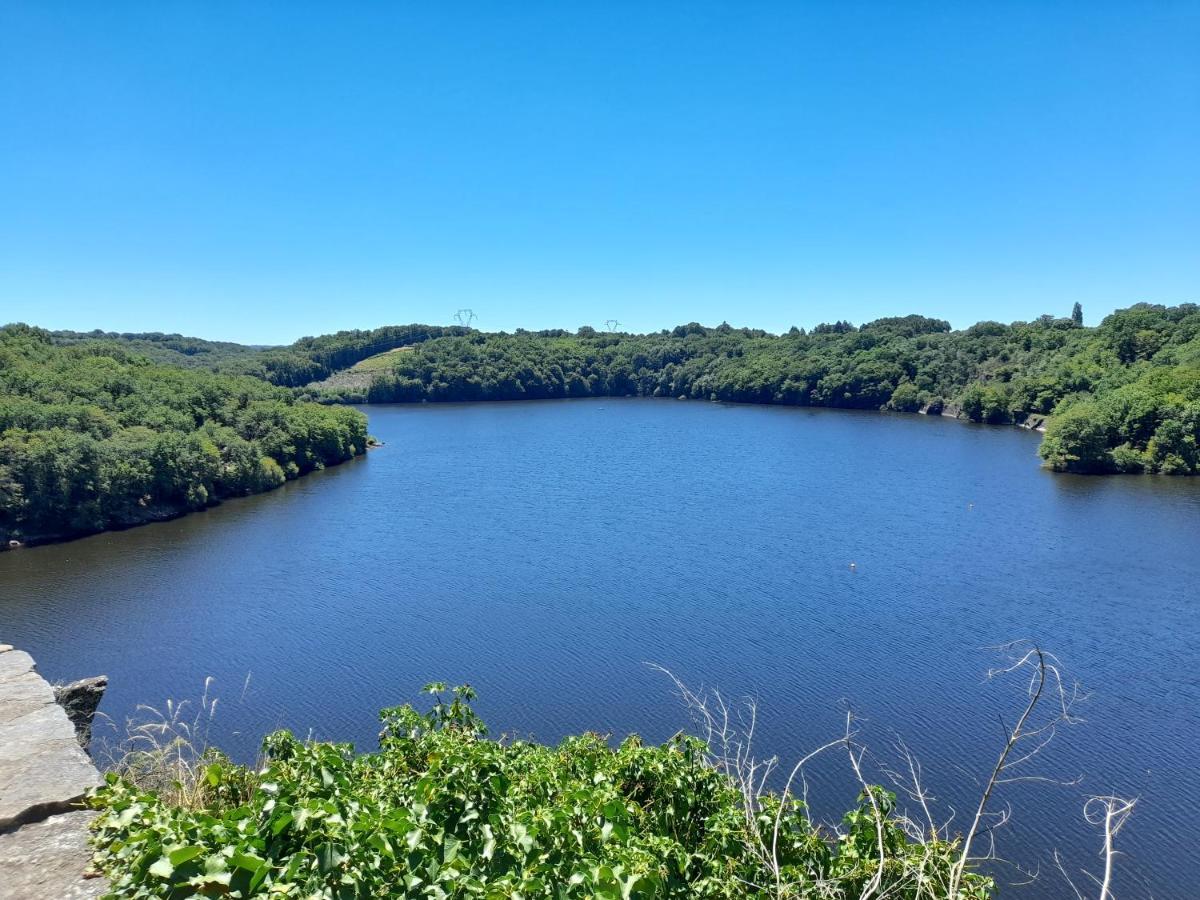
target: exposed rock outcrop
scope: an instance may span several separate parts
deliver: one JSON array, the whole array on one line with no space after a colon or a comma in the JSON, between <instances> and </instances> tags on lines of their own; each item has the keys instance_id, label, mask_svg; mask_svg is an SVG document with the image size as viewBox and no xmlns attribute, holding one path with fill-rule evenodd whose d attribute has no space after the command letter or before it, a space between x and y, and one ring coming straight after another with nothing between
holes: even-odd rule
<instances>
[{"instance_id":1,"label":"exposed rock outcrop","mask_svg":"<svg viewBox=\"0 0 1200 900\"><path fill-rule=\"evenodd\" d=\"M1049 419L1048 415L1037 413L1031 413L1018 423L1023 428L1044 433Z\"/></svg>"},{"instance_id":2,"label":"exposed rock outcrop","mask_svg":"<svg viewBox=\"0 0 1200 900\"><path fill-rule=\"evenodd\" d=\"M946 402L939 411L943 417L962 418L962 409L960 404L951 402Z\"/></svg>"},{"instance_id":3,"label":"exposed rock outcrop","mask_svg":"<svg viewBox=\"0 0 1200 900\"><path fill-rule=\"evenodd\" d=\"M57 685L53 688L56 701L63 708L74 727L78 742L86 752L89 748L94 717L108 683L107 676L102 675L83 679L64 685Z\"/></svg>"},{"instance_id":4,"label":"exposed rock outcrop","mask_svg":"<svg viewBox=\"0 0 1200 900\"><path fill-rule=\"evenodd\" d=\"M962 414L961 404L950 402L939 398L930 401L920 408L919 413L927 415L939 415L952 418L961 418Z\"/></svg>"},{"instance_id":5,"label":"exposed rock outcrop","mask_svg":"<svg viewBox=\"0 0 1200 900\"><path fill-rule=\"evenodd\" d=\"M0 643L0 900L56 900L99 897L107 889L103 880L83 877L91 865L87 844L87 826L92 814L78 808L85 793L101 782L101 776L79 744L76 731L49 684L36 671L34 662L28 654Z\"/></svg>"}]
</instances>

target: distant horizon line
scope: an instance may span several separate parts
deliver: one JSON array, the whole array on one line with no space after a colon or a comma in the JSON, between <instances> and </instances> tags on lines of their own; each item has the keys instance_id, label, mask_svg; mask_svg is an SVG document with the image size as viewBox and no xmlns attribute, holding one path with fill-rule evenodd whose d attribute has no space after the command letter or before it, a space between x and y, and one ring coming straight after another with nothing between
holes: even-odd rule
<instances>
[{"instance_id":1,"label":"distant horizon line","mask_svg":"<svg viewBox=\"0 0 1200 900\"><path fill-rule=\"evenodd\" d=\"M304 334L286 342L247 342L226 338L207 337L175 330L169 331L150 329L136 331L105 329L52 328L22 321L6 322L0 328L23 325L59 334L111 336L160 335L164 337L199 340L211 343L227 343L255 349L269 349L290 346L301 340L350 332L370 332L381 328L415 326L451 328L464 327L481 334L509 334L560 331L577 335L582 329L590 328L598 334L650 335L668 333L679 327L698 325L710 330L727 325L734 331L756 331L775 336L786 335L793 327L808 333L823 325L849 324L857 329L885 320L899 320L916 317L945 322L952 332L964 331L982 323L996 323L1010 327L1042 320L1071 320L1069 308L1063 316L1045 312L1031 319L1015 319L1008 323L997 319L979 319L968 325L956 327L951 320L916 312L878 317L858 323L844 318L822 320L811 326L794 325L780 331L749 325L735 325L726 320L716 324L707 324L695 319L662 328L642 331L628 330L618 320L613 328L585 323L572 328L561 326L534 328L519 326L512 328L485 329L474 325L465 326L458 322L447 323L428 321L392 322L369 327L347 328ZM1195 305L1192 300L1171 304L1138 301L1125 306L1117 307L1093 325L1084 324L1080 327L1097 327L1113 313L1143 305L1168 308Z\"/></svg>"}]
</instances>

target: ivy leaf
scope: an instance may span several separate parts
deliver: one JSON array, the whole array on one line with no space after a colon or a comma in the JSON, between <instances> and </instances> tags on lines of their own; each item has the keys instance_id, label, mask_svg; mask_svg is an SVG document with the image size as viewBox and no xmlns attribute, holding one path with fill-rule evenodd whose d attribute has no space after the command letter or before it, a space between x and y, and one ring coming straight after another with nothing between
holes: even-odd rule
<instances>
[{"instance_id":1,"label":"ivy leaf","mask_svg":"<svg viewBox=\"0 0 1200 900\"><path fill-rule=\"evenodd\" d=\"M323 874L328 874L345 860L345 855L342 848L330 842L325 842L317 846L316 853L319 871Z\"/></svg>"},{"instance_id":2,"label":"ivy leaf","mask_svg":"<svg viewBox=\"0 0 1200 900\"><path fill-rule=\"evenodd\" d=\"M168 856L162 856L150 866L148 871L152 874L163 879L168 879L172 876L175 867Z\"/></svg>"},{"instance_id":3,"label":"ivy leaf","mask_svg":"<svg viewBox=\"0 0 1200 900\"><path fill-rule=\"evenodd\" d=\"M199 856L205 852L205 848L199 846L192 845L183 847L170 852L168 856L171 867L177 867Z\"/></svg>"}]
</instances>

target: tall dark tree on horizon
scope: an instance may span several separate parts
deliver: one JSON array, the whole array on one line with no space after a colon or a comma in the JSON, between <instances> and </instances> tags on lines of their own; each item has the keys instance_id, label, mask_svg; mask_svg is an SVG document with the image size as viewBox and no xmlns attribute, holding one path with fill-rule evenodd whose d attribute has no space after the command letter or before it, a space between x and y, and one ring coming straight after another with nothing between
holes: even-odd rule
<instances>
[{"instance_id":1,"label":"tall dark tree on horizon","mask_svg":"<svg viewBox=\"0 0 1200 900\"><path fill-rule=\"evenodd\" d=\"M1075 302L1072 310L1071 317L1072 320L1075 325L1081 327L1083 324L1083 316L1081 303Z\"/></svg>"}]
</instances>

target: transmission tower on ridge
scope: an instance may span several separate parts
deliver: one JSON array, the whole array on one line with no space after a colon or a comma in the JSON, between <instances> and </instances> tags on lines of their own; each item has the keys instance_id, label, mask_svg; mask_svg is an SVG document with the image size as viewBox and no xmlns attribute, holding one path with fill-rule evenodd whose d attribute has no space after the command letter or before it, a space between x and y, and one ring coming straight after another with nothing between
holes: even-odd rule
<instances>
[{"instance_id":1,"label":"transmission tower on ridge","mask_svg":"<svg viewBox=\"0 0 1200 900\"><path fill-rule=\"evenodd\" d=\"M605 321L605 329L609 332L618 332L622 326L622 323L615 319L610 319Z\"/></svg>"},{"instance_id":2,"label":"transmission tower on ridge","mask_svg":"<svg viewBox=\"0 0 1200 900\"><path fill-rule=\"evenodd\" d=\"M472 323L477 317L473 310L469 308L458 309L453 318L461 325L470 329Z\"/></svg>"}]
</instances>

